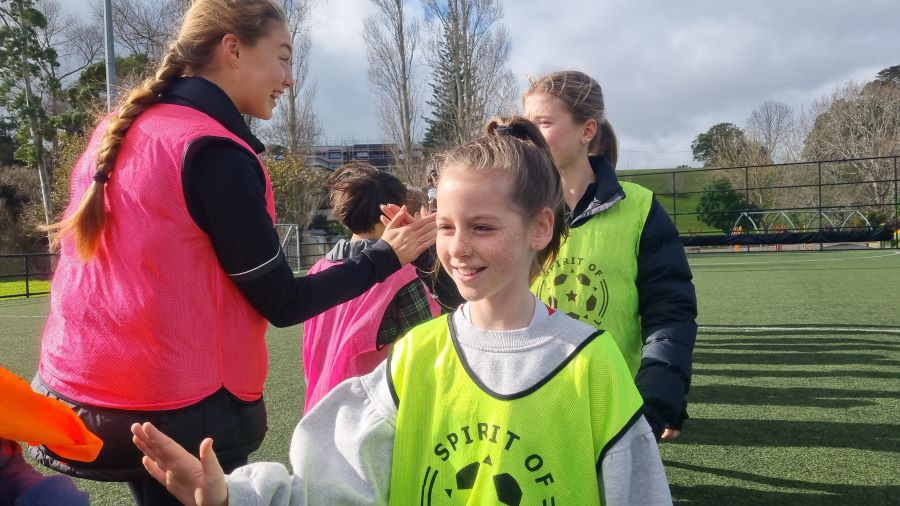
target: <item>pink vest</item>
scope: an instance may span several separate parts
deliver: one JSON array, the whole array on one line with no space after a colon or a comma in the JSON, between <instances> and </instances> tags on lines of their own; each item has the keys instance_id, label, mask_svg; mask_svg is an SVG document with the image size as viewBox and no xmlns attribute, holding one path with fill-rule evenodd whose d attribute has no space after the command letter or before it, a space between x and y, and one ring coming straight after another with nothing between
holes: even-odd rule
<instances>
[{"instance_id":1,"label":"pink vest","mask_svg":"<svg viewBox=\"0 0 900 506\"><path fill-rule=\"evenodd\" d=\"M189 107L159 104L141 114L126 135L105 191L107 215L98 253L86 264L76 255L72 239L64 240L51 288L51 308L43 335L39 375L49 388L66 397L89 405L135 410L166 410L192 405L224 387L242 400L255 400L261 396L267 371L266 320L249 304L218 263L209 237L196 225L188 212L181 178L182 158L191 141L210 136L230 139L254 153L247 144L210 117ZM95 168L95 156L107 121L101 122L71 174L71 199L66 215L75 209L90 184ZM267 209L274 222L274 204L269 176L265 171Z\"/></svg>"},{"instance_id":2,"label":"pink vest","mask_svg":"<svg viewBox=\"0 0 900 506\"><path fill-rule=\"evenodd\" d=\"M332 308L305 322L303 330L303 362L307 385L304 415L335 386L347 378L364 375L374 370L377 365L387 357L389 350L388 346L378 350L376 344L377 333L387 308L399 290L418 278L413 265L406 265L397 272L356 298ZM342 263L321 259L309 271L309 275ZM433 317L441 313L438 303L428 294L428 301Z\"/></svg>"}]
</instances>

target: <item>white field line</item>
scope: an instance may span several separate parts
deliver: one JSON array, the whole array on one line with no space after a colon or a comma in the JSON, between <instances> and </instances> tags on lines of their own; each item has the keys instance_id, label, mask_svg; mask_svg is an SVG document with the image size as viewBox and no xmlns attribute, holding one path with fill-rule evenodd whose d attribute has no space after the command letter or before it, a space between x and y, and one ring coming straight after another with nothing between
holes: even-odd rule
<instances>
[{"instance_id":1,"label":"white field line","mask_svg":"<svg viewBox=\"0 0 900 506\"><path fill-rule=\"evenodd\" d=\"M894 327L843 327L821 326L792 326L788 327L774 326L747 327L739 326L698 326L698 332L709 331L719 331L751 334L765 332L789 332L793 331L810 332L838 332L845 333L852 332L866 334L881 334L900 335L900 328Z\"/></svg>"},{"instance_id":2,"label":"white field line","mask_svg":"<svg viewBox=\"0 0 900 506\"><path fill-rule=\"evenodd\" d=\"M884 254L865 256L841 258L826 258L814 259L792 260L779 260L769 261L747 262L733 262L711 263L699 263L691 265L691 267L724 266L737 266L742 265L746 266L779 264L792 263L818 262L835 261L851 261L855 260L877 258L900 255L900 251L892 251Z\"/></svg>"},{"instance_id":3,"label":"white field line","mask_svg":"<svg viewBox=\"0 0 900 506\"><path fill-rule=\"evenodd\" d=\"M10 315L0 314L0 318L46 318L46 315L40 316L42 315Z\"/></svg>"}]
</instances>

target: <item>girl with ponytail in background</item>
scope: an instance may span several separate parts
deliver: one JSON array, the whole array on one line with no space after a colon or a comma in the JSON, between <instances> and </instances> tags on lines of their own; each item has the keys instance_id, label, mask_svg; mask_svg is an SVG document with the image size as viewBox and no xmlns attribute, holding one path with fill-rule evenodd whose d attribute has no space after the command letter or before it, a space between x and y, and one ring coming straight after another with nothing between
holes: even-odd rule
<instances>
[{"instance_id":1,"label":"girl with ponytail in background","mask_svg":"<svg viewBox=\"0 0 900 506\"><path fill-rule=\"evenodd\" d=\"M262 393L267 371L266 326L295 325L337 304L352 299L391 275L434 243L434 216L415 219L405 212L387 226L380 240L356 257L317 275L295 278L282 253L275 227L274 201L269 177L259 155L265 148L244 123L242 115L269 120L279 97L293 82L290 65L292 46L280 0L195 0L187 12L177 37L169 46L153 77L131 91L113 114L101 121L71 173L71 201L55 231L61 254L52 283L51 308L43 335L40 365L32 388L69 404L105 443L99 457L91 463L69 462L42 445L33 454L43 464L69 475L104 481L127 481L138 504L177 504L177 500L146 473L128 428L133 422L150 420L167 429L176 440L195 454L203 437L214 433L223 469L230 470L246 463L248 455L260 446L267 428Z\"/></svg>"},{"instance_id":2,"label":"girl with ponytail in background","mask_svg":"<svg viewBox=\"0 0 900 506\"><path fill-rule=\"evenodd\" d=\"M666 440L677 438L687 417L685 396L690 386L692 354L696 333L696 299L690 268L676 229L665 211L650 191L636 184L618 181L615 174L618 151L616 135L606 116L602 90L594 79L579 71L563 71L545 75L533 81L524 98L525 115L537 125L548 143L562 181L570 233L557 258L533 285L535 293L551 306L592 326L610 331L620 348L645 402L645 414L659 437Z\"/></svg>"}]
</instances>

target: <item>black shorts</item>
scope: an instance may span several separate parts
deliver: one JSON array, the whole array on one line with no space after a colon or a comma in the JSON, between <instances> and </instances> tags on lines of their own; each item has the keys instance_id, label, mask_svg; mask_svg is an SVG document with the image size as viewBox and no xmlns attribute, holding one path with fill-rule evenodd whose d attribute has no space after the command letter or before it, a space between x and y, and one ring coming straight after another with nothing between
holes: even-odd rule
<instances>
[{"instance_id":1,"label":"black shorts","mask_svg":"<svg viewBox=\"0 0 900 506\"><path fill-rule=\"evenodd\" d=\"M240 460L260 447L267 429L267 418L263 399L247 402L241 400L223 388L197 403L183 408L161 411L134 411L92 406L72 401L52 391L36 375L31 386L36 392L58 399L74 409L89 430L98 436L104 444L97 459L92 462L67 461L43 446L31 447L31 455L42 465L71 476L100 481L125 481L139 479L147 475L140 459L143 455L133 443L130 427L134 423L150 422L193 454L198 455L200 442L207 437L213 437L215 450L220 461Z\"/></svg>"}]
</instances>

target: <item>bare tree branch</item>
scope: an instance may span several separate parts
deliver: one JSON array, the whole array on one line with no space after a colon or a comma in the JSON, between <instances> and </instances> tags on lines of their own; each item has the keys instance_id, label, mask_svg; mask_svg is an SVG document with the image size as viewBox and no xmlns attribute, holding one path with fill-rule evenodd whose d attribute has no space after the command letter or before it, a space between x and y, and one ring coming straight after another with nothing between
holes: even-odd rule
<instances>
[{"instance_id":1,"label":"bare tree branch","mask_svg":"<svg viewBox=\"0 0 900 506\"><path fill-rule=\"evenodd\" d=\"M363 36L367 46L368 76L376 91L381 126L396 146L395 159L399 162L400 178L415 186L421 185L422 177L414 156L416 141L420 127L419 112L421 105L421 95L413 77L420 32L420 23L408 17L403 0L371 0L376 7L376 13L365 19Z\"/></svg>"},{"instance_id":2,"label":"bare tree branch","mask_svg":"<svg viewBox=\"0 0 900 506\"><path fill-rule=\"evenodd\" d=\"M771 100L767 100L751 113L747 123L746 132L749 138L759 143L776 162L785 161L788 141L795 126L793 111L787 104Z\"/></svg>"},{"instance_id":3,"label":"bare tree branch","mask_svg":"<svg viewBox=\"0 0 900 506\"><path fill-rule=\"evenodd\" d=\"M280 101L279 106L273 119L265 130L267 139L283 147L287 152L299 155L306 155L321 133L321 126L314 110L314 100L316 92L316 83L309 81L309 58L311 46L310 25L310 17L315 0L293 0L288 15L288 27L292 40L292 70L295 84L286 90Z\"/></svg>"}]
</instances>

